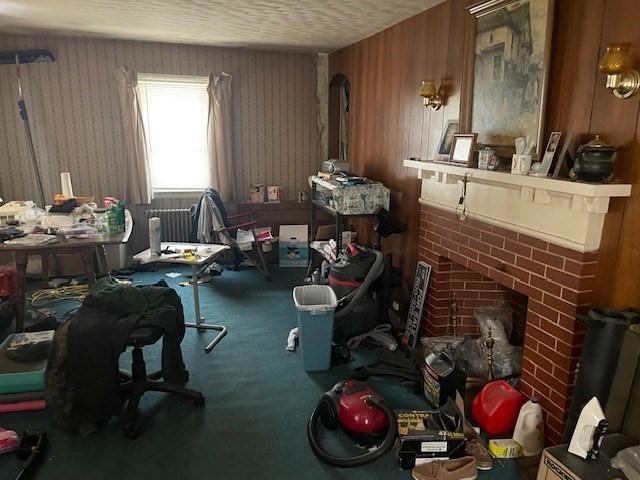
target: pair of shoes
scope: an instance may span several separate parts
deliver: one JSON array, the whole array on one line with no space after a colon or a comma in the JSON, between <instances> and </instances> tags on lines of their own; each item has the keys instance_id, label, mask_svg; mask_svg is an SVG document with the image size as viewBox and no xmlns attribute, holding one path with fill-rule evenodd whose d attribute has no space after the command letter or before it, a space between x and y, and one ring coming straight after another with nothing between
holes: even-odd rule
<instances>
[{"instance_id":1,"label":"pair of shoes","mask_svg":"<svg viewBox=\"0 0 640 480\"><path fill-rule=\"evenodd\" d=\"M491 470L493 465L492 458L484 444L480 438L476 436L473 438L466 441L466 449L465 451L467 455L474 457L476 461L476 465L479 470Z\"/></svg>"},{"instance_id":2,"label":"pair of shoes","mask_svg":"<svg viewBox=\"0 0 640 480\"><path fill-rule=\"evenodd\" d=\"M460 394L456 391L456 397L455 402L462 415L463 430L466 440L465 454L474 457L476 461L477 469L482 470L491 470L493 465L492 458L484 444L476 432L468 422L465 417L465 411L464 402Z\"/></svg>"},{"instance_id":3,"label":"pair of shoes","mask_svg":"<svg viewBox=\"0 0 640 480\"><path fill-rule=\"evenodd\" d=\"M430 462L415 466L412 471L412 478L415 480L475 480L477 477L476 460L470 456L452 460L435 460Z\"/></svg>"}]
</instances>

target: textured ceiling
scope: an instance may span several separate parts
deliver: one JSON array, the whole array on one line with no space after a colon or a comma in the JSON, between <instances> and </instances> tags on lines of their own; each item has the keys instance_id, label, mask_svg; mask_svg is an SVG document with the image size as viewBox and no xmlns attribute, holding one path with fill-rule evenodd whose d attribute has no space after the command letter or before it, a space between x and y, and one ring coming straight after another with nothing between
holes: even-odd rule
<instances>
[{"instance_id":1,"label":"textured ceiling","mask_svg":"<svg viewBox=\"0 0 640 480\"><path fill-rule=\"evenodd\" d=\"M13 32L49 31L59 33L192 44L286 49L328 52L346 46L439 3L445 0L0 0L0 29Z\"/></svg>"}]
</instances>

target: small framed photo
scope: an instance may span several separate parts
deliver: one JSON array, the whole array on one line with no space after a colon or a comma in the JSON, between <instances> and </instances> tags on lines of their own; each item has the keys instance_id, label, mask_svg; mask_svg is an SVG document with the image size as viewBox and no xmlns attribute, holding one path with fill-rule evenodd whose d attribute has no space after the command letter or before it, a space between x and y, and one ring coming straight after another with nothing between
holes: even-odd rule
<instances>
[{"instance_id":1,"label":"small framed photo","mask_svg":"<svg viewBox=\"0 0 640 480\"><path fill-rule=\"evenodd\" d=\"M438 151L439 154L449 156L450 154L454 136L459 130L459 120L455 119L456 120L448 120L440 141Z\"/></svg>"},{"instance_id":2,"label":"small framed photo","mask_svg":"<svg viewBox=\"0 0 640 480\"><path fill-rule=\"evenodd\" d=\"M543 158L537 173L537 176L547 176L551 168L556 152L558 149L561 136L561 132L557 131L551 133L548 143L543 155Z\"/></svg>"},{"instance_id":3,"label":"small framed photo","mask_svg":"<svg viewBox=\"0 0 640 480\"><path fill-rule=\"evenodd\" d=\"M472 166L474 153L474 149L477 137L477 133L471 133L469 134L454 134L454 137L451 149L450 158L450 162L453 163L468 166Z\"/></svg>"}]
</instances>

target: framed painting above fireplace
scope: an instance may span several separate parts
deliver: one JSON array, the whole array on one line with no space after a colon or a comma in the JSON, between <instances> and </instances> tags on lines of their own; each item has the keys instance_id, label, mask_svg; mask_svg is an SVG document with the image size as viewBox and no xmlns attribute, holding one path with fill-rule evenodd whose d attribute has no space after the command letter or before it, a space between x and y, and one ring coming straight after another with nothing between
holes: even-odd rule
<instances>
[{"instance_id":1,"label":"framed painting above fireplace","mask_svg":"<svg viewBox=\"0 0 640 480\"><path fill-rule=\"evenodd\" d=\"M507 154L514 148L514 138L522 136L535 140L538 154L543 151L544 131L543 125L550 58L554 0L486 0L470 6L465 31L465 63L463 77L463 95L461 111L462 130L478 132L478 145L487 145Z\"/></svg>"}]
</instances>

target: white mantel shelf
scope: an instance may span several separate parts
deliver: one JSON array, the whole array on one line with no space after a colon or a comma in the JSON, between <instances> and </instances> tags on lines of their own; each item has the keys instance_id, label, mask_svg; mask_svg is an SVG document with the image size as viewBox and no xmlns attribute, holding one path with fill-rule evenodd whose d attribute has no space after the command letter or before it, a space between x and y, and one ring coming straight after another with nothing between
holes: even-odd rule
<instances>
[{"instance_id":1,"label":"white mantel shelf","mask_svg":"<svg viewBox=\"0 0 640 480\"><path fill-rule=\"evenodd\" d=\"M479 219L580 251L598 250L605 215L609 208L610 197L630 197L632 185L626 184L598 184L475 169L434 161L404 160L403 166L418 170L418 178L422 180L421 203L447 209L454 210L460 197L462 180L467 176L467 205L471 215Z\"/></svg>"}]
</instances>

